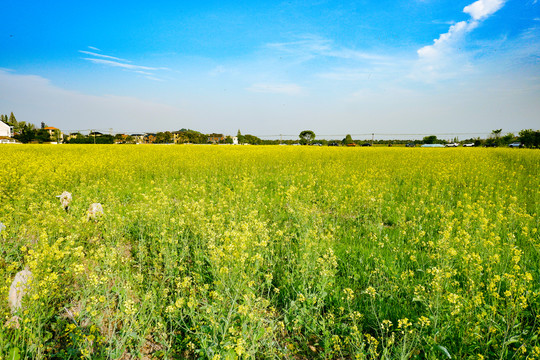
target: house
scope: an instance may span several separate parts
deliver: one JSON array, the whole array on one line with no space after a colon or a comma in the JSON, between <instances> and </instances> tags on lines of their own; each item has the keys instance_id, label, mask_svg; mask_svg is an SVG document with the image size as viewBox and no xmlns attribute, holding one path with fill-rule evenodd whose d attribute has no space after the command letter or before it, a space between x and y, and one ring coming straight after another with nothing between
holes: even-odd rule
<instances>
[{"instance_id":1,"label":"house","mask_svg":"<svg viewBox=\"0 0 540 360\"><path fill-rule=\"evenodd\" d=\"M143 137L143 142L147 144L151 144L155 143L157 134L153 133L145 133Z\"/></svg>"},{"instance_id":2,"label":"house","mask_svg":"<svg viewBox=\"0 0 540 360\"><path fill-rule=\"evenodd\" d=\"M222 135L224 134L219 134L213 133L208 136L208 143L212 143L214 144L219 143L219 142L224 140L226 138Z\"/></svg>"},{"instance_id":3,"label":"house","mask_svg":"<svg viewBox=\"0 0 540 360\"><path fill-rule=\"evenodd\" d=\"M141 133L136 133L134 134L129 135L133 138L136 144L142 144L144 141L145 134Z\"/></svg>"},{"instance_id":4,"label":"house","mask_svg":"<svg viewBox=\"0 0 540 360\"><path fill-rule=\"evenodd\" d=\"M64 137L64 134L58 128L54 127L44 127L43 129L47 131L51 137L51 139L55 140L58 142L62 142Z\"/></svg>"},{"instance_id":5,"label":"house","mask_svg":"<svg viewBox=\"0 0 540 360\"><path fill-rule=\"evenodd\" d=\"M0 137L12 137L12 127L8 125L1 121L0 122Z\"/></svg>"}]
</instances>

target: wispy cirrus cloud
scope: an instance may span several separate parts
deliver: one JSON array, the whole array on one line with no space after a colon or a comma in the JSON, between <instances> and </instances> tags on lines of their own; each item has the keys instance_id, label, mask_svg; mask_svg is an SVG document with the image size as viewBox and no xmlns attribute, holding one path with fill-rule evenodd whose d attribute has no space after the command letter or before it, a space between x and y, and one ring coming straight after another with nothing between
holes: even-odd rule
<instances>
[{"instance_id":1,"label":"wispy cirrus cloud","mask_svg":"<svg viewBox=\"0 0 540 360\"><path fill-rule=\"evenodd\" d=\"M269 93L289 95L298 95L302 94L303 90L299 85L290 83L285 84L271 83L257 83L250 86L247 90L251 92L262 93Z\"/></svg>"},{"instance_id":2,"label":"wispy cirrus cloud","mask_svg":"<svg viewBox=\"0 0 540 360\"><path fill-rule=\"evenodd\" d=\"M163 79L159 78L156 74L157 71L166 70L170 69L163 67L153 67L133 64L131 61L117 57L83 50L79 50L80 53L91 56L92 57L84 57L83 59L92 63L97 64L113 67L119 68L139 74L150 80L159 81L163 81ZM102 51L97 48L89 46L89 48L98 51Z\"/></svg>"},{"instance_id":3,"label":"wispy cirrus cloud","mask_svg":"<svg viewBox=\"0 0 540 360\"><path fill-rule=\"evenodd\" d=\"M129 62L131 61L127 60L111 56L87 51L79 50L79 52L84 54L96 57L110 59L119 61L124 62Z\"/></svg>"},{"instance_id":4,"label":"wispy cirrus cloud","mask_svg":"<svg viewBox=\"0 0 540 360\"><path fill-rule=\"evenodd\" d=\"M327 39L312 35L305 35L295 40L286 42L268 43L265 47L276 50L288 55L294 56L303 61L307 61L314 58L321 57L330 57L334 58L358 60L381 61L387 60L387 57L344 47L336 46L332 40Z\"/></svg>"},{"instance_id":5,"label":"wispy cirrus cloud","mask_svg":"<svg viewBox=\"0 0 540 360\"><path fill-rule=\"evenodd\" d=\"M371 73L369 69L359 68L339 68L337 69L333 69L330 71L318 74L319 77L324 79L340 81L353 81L366 80L371 77Z\"/></svg>"},{"instance_id":6,"label":"wispy cirrus cloud","mask_svg":"<svg viewBox=\"0 0 540 360\"><path fill-rule=\"evenodd\" d=\"M98 64L102 64L114 67L117 67L130 70L146 70L153 71L163 69L165 68L159 68L143 66L126 63L115 61L103 59L91 58L85 58L83 59Z\"/></svg>"}]
</instances>

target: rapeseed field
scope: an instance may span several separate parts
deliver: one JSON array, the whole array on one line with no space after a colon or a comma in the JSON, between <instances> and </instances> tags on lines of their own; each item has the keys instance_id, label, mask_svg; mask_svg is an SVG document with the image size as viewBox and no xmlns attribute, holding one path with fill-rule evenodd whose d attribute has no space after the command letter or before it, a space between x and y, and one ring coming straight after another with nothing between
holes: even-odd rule
<instances>
[{"instance_id":1,"label":"rapeseed field","mask_svg":"<svg viewBox=\"0 0 540 360\"><path fill-rule=\"evenodd\" d=\"M181 359L185 358L220 359L540 359L540 241L539 237L540 151L513 149L450 149L210 146L20 145L0 147L0 359ZM11 310L8 297L15 274L25 269L32 272L20 308ZM87 212L94 202L103 206L99 217ZM56 198L66 190L73 196L66 211L66 197Z\"/></svg>"}]
</instances>

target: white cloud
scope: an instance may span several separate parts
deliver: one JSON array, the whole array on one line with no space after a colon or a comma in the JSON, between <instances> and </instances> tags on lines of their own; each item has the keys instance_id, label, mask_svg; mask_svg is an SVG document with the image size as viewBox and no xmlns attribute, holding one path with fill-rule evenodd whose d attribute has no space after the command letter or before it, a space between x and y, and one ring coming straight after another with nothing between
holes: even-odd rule
<instances>
[{"instance_id":1,"label":"white cloud","mask_svg":"<svg viewBox=\"0 0 540 360\"><path fill-rule=\"evenodd\" d=\"M435 39L433 45L426 46L418 50L417 52L420 58L437 58L451 50L455 43L462 39L463 35L475 28L477 26L477 22L473 21L473 22L462 21L450 26L450 27L448 32L440 35L439 39Z\"/></svg>"},{"instance_id":2,"label":"white cloud","mask_svg":"<svg viewBox=\"0 0 540 360\"><path fill-rule=\"evenodd\" d=\"M53 85L45 78L33 75L22 75L0 71L0 104L0 108L13 109L18 119L31 123L38 124L42 121L66 131L70 130L101 129L107 131L110 127L115 131L137 132L144 131L157 131L165 129L174 129L178 126L178 118L184 119L182 126L187 127L191 125L183 112L175 107L133 97L110 95L96 96L63 89ZM148 119L160 119L156 121L149 122Z\"/></svg>"},{"instance_id":3,"label":"white cloud","mask_svg":"<svg viewBox=\"0 0 540 360\"><path fill-rule=\"evenodd\" d=\"M318 74L318 76L325 79L343 81L349 81L368 80L371 76L371 72L368 70L360 68L351 69L343 68L339 68L332 71Z\"/></svg>"},{"instance_id":4,"label":"white cloud","mask_svg":"<svg viewBox=\"0 0 540 360\"><path fill-rule=\"evenodd\" d=\"M88 48L96 51L101 51L99 48L91 46L88 46Z\"/></svg>"},{"instance_id":5,"label":"white cloud","mask_svg":"<svg viewBox=\"0 0 540 360\"><path fill-rule=\"evenodd\" d=\"M130 61L123 59L107 55L100 54L92 52L87 51L79 50L79 52L84 54L89 55L96 57L98 57L115 60L118 61L126 62L130 62Z\"/></svg>"},{"instance_id":6,"label":"white cloud","mask_svg":"<svg viewBox=\"0 0 540 360\"><path fill-rule=\"evenodd\" d=\"M504 6L506 0L479 0L465 7L463 11L471 16L473 20L479 21L485 19L493 14Z\"/></svg>"},{"instance_id":7,"label":"white cloud","mask_svg":"<svg viewBox=\"0 0 540 360\"><path fill-rule=\"evenodd\" d=\"M506 0L479 0L463 8L463 12L472 16L469 20L459 22L450 26L448 32L441 34L438 39L435 39L432 45L425 46L417 50L419 61L411 77L418 79L422 79L429 82L453 77L458 74L462 74L468 71L470 68L466 53L457 51L462 45L466 34L473 30L484 20L493 14L504 6Z\"/></svg>"},{"instance_id":8,"label":"white cloud","mask_svg":"<svg viewBox=\"0 0 540 360\"><path fill-rule=\"evenodd\" d=\"M168 68L160 67L153 67L131 64L131 61L124 59L108 55L92 52L81 50L79 50L80 53L92 56L93 57L82 58L85 60L97 64L120 68L142 75L146 78L150 80L157 81L164 81L160 78L155 74L156 71L163 70L169 70Z\"/></svg>"},{"instance_id":9,"label":"white cloud","mask_svg":"<svg viewBox=\"0 0 540 360\"><path fill-rule=\"evenodd\" d=\"M389 58L377 54L373 54L348 48L338 47L331 40L312 35L305 35L298 40L286 42L274 43L270 43L266 45L269 48L277 50L285 54L297 57L301 60L306 61L316 57L330 57L344 59L376 61L383 61Z\"/></svg>"},{"instance_id":10,"label":"white cloud","mask_svg":"<svg viewBox=\"0 0 540 360\"><path fill-rule=\"evenodd\" d=\"M131 70L149 70L151 71L161 69L159 68L149 67L123 63L121 62L103 59L89 58L84 58L84 60L87 60L94 63L102 64L114 67L118 67Z\"/></svg>"},{"instance_id":11,"label":"white cloud","mask_svg":"<svg viewBox=\"0 0 540 360\"><path fill-rule=\"evenodd\" d=\"M291 95L300 95L303 91L302 87L295 84L275 84L261 83L257 83L248 88L247 90L252 92L261 93L269 93Z\"/></svg>"}]
</instances>

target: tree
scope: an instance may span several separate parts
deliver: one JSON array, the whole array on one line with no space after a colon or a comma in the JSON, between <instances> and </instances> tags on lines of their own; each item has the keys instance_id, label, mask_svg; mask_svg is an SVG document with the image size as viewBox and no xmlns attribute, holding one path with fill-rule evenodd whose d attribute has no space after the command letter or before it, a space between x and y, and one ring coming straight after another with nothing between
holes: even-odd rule
<instances>
[{"instance_id":1,"label":"tree","mask_svg":"<svg viewBox=\"0 0 540 360\"><path fill-rule=\"evenodd\" d=\"M528 148L534 148L532 147L539 148L540 146L540 131L538 130L527 129L525 130L521 130L519 133L519 139L523 146L527 147Z\"/></svg>"},{"instance_id":2,"label":"tree","mask_svg":"<svg viewBox=\"0 0 540 360\"><path fill-rule=\"evenodd\" d=\"M299 135L300 139L300 143L301 143L304 145L312 142L315 138L315 134L313 131L309 130L303 130Z\"/></svg>"},{"instance_id":3,"label":"tree","mask_svg":"<svg viewBox=\"0 0 540 360\"><path fill-rule=\"evenodd\" d=\"M495 129L497 130L492 130L492 134L494 138L495 137L497 139L499 138L502 131L502 129Z\"/></svg>"},{"instance_id":4,"label":"tree","mask_svg":"<svg viewBox=\"0 0 540 360\"><path fill-rule=\"evenodd\" d=\"M433 135L429 136L427 136L423 138L423 143L426 144L434 144L438 142L437 136Z\"/></svg>"},{"instance_id":5,"label":"tree","mask_svg":"<svg viewBox=\"0 0 540 360\"><path fill-rule=\"evenodd\" d=\"M155 142L158 143L168 143L172 142L173 136L171 132L167 131L165 132L159 132L156 134L156 138Z\"/></svg>"},{"instance_id":6,"label":"tree","mask_svg":"<svg viewBox=\"0 0 540 360\"><path fill-rule=\"evenodd\" d=\"M345 138L342 141L343 144L346 145L353 144L354 142L350 134L347 134Z\"/></svg>"},{"instance_id":7,"label":"tree","mask_svg":"<svg viewBox=\"0 0 540 360\"><path fill-rule=\"evenodd\" d=\"M241 134L240 129L239 129L237 133L238 143L239 144L243 144L245 141L245 137Z\"/></svg>"},{"instance_id":8,"label":"tree","mask_svg":"<svg viewBox=\"0 0 540 360\"><path fill-rule=\"evenodd\" d=\"M252 145L258 145L262 143L262 140L259 138L253 135L248 134L246 135L245 136L245 142Z\"/></svg>"},{"instance_id":9,"label":"tree","mask_svg":"<svg viewBox=\"0 0 540 360\"><path fill-rule=\"evenodd\" d=\"M49 142L51 141L51 137L48 131L42 128L40 129L38 129L35 133L35 140L36 140L40 143Z\"/></svg>"},{"instance_id":10,"label":"tree","mask_svg":"<svg viewBox=\"0 0 540 360\"><path fill-rule=\"evenodd\" d=\"M515 137L514 134L510 133L508 133L500 138L500 140L503 145L507 145L514 141Z\"/></svg>"},{"instance_id":11,"label":"tree","mask_svg":"<svg viewBox=\"0 0 540 360\"><path fill-rule=\"evenodd\" d=\"M36 133L34 129L32 124L26 124L22 122L23 123L19 133L17 133L14 137L14 138L23 143L28 143L34 140L36 136Z\"/></svg>"},{"instance_id":12,"label":"tree","mask_svg":"<svg viewBox=\"0 0 540 360\"><path fill-rule=\"evenodd\" d=\"M7 123L12 126L16 126L17 125L17 121L12 111L9 118L10 119L6 121L8 122ZM4 117L7 119L7 115Z\"/></svg>"}]
</instances>

